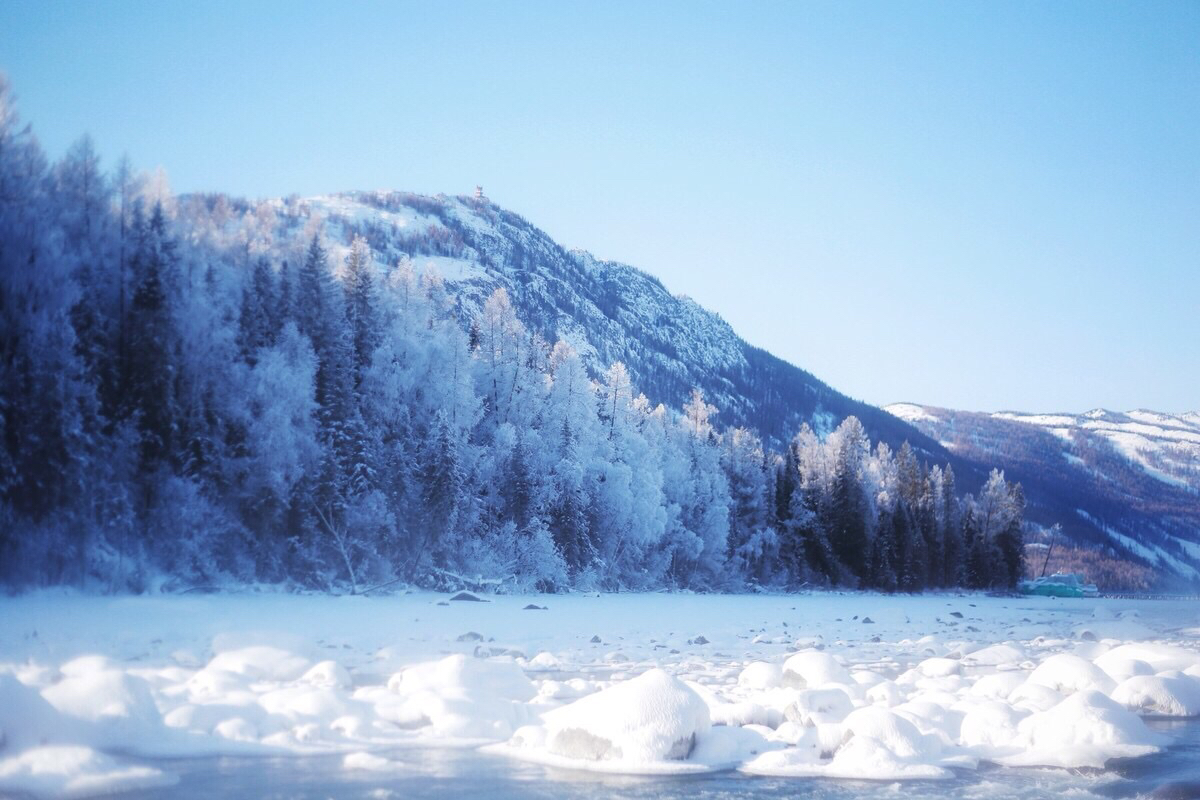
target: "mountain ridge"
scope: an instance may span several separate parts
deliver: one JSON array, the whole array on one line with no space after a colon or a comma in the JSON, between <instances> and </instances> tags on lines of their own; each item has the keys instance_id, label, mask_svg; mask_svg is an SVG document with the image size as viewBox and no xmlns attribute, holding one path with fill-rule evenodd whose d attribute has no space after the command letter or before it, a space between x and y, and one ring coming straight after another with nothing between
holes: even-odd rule
<instances>
[{"instance_id":1,"label":"mountain ridge","mask_svg":"<svg viewBox=\"0 0 1200 800\"><path fill-rule=\"evenodd\" d=\"M1058 522L1074 540L1121 555L1190 583L1200 580L1200 419L1143 409L1119 412L1096 408L1084 413L971 412L910 403L893 403L884 409L913 423L957 453L976 460L991 460L1022 484L1030 501L1027 512L1030 519L1047 526Z\"/></svg>"},{"instance_id":2,"label":"mountain ridge","mask_svg":"<svg viewBox=\"0 0 1200 800\"><path fill-rule=\"evenodd\" d=\"M364 235L382 269L408 255L418 271L430 265L457 287L465 316L477 314L488 294L499 284L507 289L524 322L551 341L559 337L574 344L595 376L616 360L627 364L636 385L653 400L678 409L697 385L718 408L718 418L724 425L753 427L777 447L787 442L804 423L824 435L846 416L858 416L871 437L897 448L906 440L927 461L958 461L921 431L866 403L841 393L806 370L742 339L724 318L683 293L672 293L658 277L636 266L599 257L582 248L565 248L523 217L481 198L441 195L431 197L395 191L351 191L291 200L323 216L338 246L347 248L353 235ZM954 464L969 485L981 484L987 472L963 462ZM462 244L462 249L435 246L448 238ZM267 201L282 209L287 200Z\"/></svg>"}]
</instances>

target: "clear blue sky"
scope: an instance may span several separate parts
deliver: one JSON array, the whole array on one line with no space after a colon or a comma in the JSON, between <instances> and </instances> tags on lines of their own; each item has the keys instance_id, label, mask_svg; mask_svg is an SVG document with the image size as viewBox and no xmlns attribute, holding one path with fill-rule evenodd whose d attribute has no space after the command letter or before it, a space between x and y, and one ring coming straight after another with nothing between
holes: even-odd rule
<instances>
[{"instance_id":1,"label":"clear blue sky","mask_svg":"<svg viewBox=\"0 0 1200 800\"><path fill-rule=\"evenodd\" d=\"M125 152L142 168L165 167L175 191L218 190L255 197L370 187L465 194L480 182L492 199L532 220L561 242L642 267L726 317L746 339L794 362L847 393L877 404L903 400L978 410L1200 409L1200 2L571 3L87 2L0 0L0 69L10 74L21 112L55 158L81 133L90 132L110 164Z\"/></svg>"}]
</instances>

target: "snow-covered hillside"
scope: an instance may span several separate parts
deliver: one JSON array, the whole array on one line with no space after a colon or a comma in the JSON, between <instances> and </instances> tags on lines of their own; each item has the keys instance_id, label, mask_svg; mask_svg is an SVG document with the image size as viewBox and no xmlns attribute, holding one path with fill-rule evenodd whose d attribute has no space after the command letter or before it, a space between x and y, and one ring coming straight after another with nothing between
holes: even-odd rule
<instances>
[{"instance_id":1,"label":"snow-covered hillside","mask_svg":"<svg viewBox=\"0 0 1200 800\"><path fill-rule=\"evenodd\" d=\"M627 366L634 384L653 401L679 408L695 386L718 408L718 424L753 428L777 445L789 440L803 423L825 433L848 415L858 416L871 436L897 448L906 440L924 457L943 463L948 455L934 442L880 410L842 395L810 374L744 342L723 318L687 297L672 293L656 278L640 269L562 246L525 219L482 198L416 195L402 192L349 192L315 197L278 199L256 207L232 199L220 198L234 213L229 214L228 235L247 239L251 247L274 252L276 242L292 241L295 231L323 221L333 263L341 263L355 234L366 237L381 272L407 260L419 274L438 273L461 304L463 320L474 318L495 287L506 288L522 321L549 342L566 340L576 348L595 377L618 360ZM980 483L986 472L956 465L967 484Z\"/></svg>"},{"instance_id":2,"label":"snow-covered hillside","mask_svg":"<svg viewBox=\"0 0 1200 800\"><path fill-rule=\"evenodd\" d=\"M1151 476L1176 485L1186 485L1200 492L1200 413L1194 412L1177 415L1145 410L1136 410L1122 413L1097 408L1084 414L1029 414L1017 412L997 412L995 417L1043 427L1069 441L1077 431L1102 437L1133 462L1137 463Z\"/></svg>"},{"instance_id":3,"label":"snow-covered hillside","mask_svg":"<svg viewBox=\"0 0 1200 800\"><path fill-rule=\"evenodd\" d=\"M910 403L889 404L885 410L918 427L960 456L995 463L1008 471L1008 477L1021 481L1030 500L1030 517L1045 524L1060 523L1072 534L1188 580L1200 579L1200 413L1170 414L1145 410L1117 412L1098 409L1081 414L1000 412L988 414L950 410Z\"/></svg>"}]
</instances>

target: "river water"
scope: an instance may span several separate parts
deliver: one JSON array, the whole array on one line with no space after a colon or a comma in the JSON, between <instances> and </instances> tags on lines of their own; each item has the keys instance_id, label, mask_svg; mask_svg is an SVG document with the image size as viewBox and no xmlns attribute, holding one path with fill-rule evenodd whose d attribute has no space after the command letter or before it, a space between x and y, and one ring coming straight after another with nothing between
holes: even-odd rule
<instances>
[{"instance_id":1,"label":"river water","mask_svg":"<svg viewBox=\"0 0 1200 800\"><path fill-rule=\"evenodd\" d=\"M771 778L728 772L682 777L620 777L542 767L468 749L408 749L385 754L398 763L394 770L384 773L342 769L342 756L270 758L195 758L144 762L178 774L181 782L170 788L124 794L130 800L205 800L243 798L267 800L417 800L425 798L478 798L482 800L514 800L521 798L580 800L687 798L691 800L733 800L737 798L812 798L819 800L865 798L963 800L1131 798L1144 797L1177 800L1200 797L1200 719L1182 721L1154 720L1149 725L1172 736L1173 744L1162 753L1137 759L1112 761L1105 771L988 767L958 772L956 779L943 781L867 782L805 778Z\"/></svg>"}]
</instances>

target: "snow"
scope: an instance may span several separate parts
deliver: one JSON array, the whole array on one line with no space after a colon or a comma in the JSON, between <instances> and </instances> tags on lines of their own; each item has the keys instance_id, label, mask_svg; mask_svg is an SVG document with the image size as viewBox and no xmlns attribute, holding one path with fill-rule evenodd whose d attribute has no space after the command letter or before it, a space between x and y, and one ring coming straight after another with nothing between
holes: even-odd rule
<instances>
[{"instance_id":1,"label":"snow","mask_svg":"<svg viewBox=\"0 0 1200 800\"><path fill-rule=\"evenodd\" d=\"M1112 699L1126 708L1136 713L1177 717L1200 716L1200 679L1184 674L1171 675L1138 675L1128 678L1116 687L1112 694Z\"/></svg>"},{"instance_id":2,"label":"snow","mask_svg":"<svg viewBox=\"0 0 1200 800\"><path fill-rule=\"evenodd\" d=\"M112 794L131 790L171 786L178 781L177 776L152 767L124 765L113 759L88 747L74 746L49 746L26 750L13 757L0 758L0 791L22 792L36 795L68 798Z\"/></svg>"},{"instance_id":3,"label":"snow","mask_svg":"<svg viewBox=\"0 0 1200 800\"><path fill-rule=\"evenodd\" d=\"M895 403L883 407L885 411L907 422L913 423L920 421L937 421L937 417L931 414L922 406L910 403Z\"/></svg>"},{"instance_id":4,"label":"snow","mask_svg":"<svg viewBox=\"0 0 1200 800\"><path fill-rule=\"evenodd\" d=\"M1042 427L1069 441L1073 430L1081 430L1103 437L1128 459L1142 468L1149 475L1169 485L1199 489L1194 465L1200 454L1200 422L1195 414L1174 415L1144 410L1135 410L1123 413L1096 409L1080 415L997 412L993 417ZM1079 460L1070 454L1065 454L1073 463Z\"/></svg>"},{"instance_id":5,"label":"snow","mask_svg":"<svg viewBox=\"0 0 1200 800\"><path fill-rule=\"evenodd\" d=\"M1076 509L1076 513L1094 524L1122 546L1152 563L1157 562L1165 566L1178 574L1194 579L1200 578L1200 571L1159 547L1154 545L1147 545L1105 524L1082 509Z\"/></svg>"},{"instance_id":6,"label":"snow","mask_svg":"<svg viewBox=\"0 0 1200 800\"><path fill-rule=\"evenodd\" d=\"M1046 711L1034 713L1021 721L1015 743L1020 748L1016 753L996 759L1000 763L1009 766L1103 767L1110 758L1139 756L1156 752L1169 741L1165 736L1150 731L1137 715L1130 712L1099 691L1085 690L1076 693Z\"/></svg>"},{"instance_id":7,"label":"snow","mask_svg":"<svg viewBox=\"0 0 1200 800\"><path fill-rule=\"evenodd\" d=\"M947 778L984 760L1010 766L1101 767L1108 759L1153 753L1171 741L1147 728L1141 717L1200 715L1200 612L1189 602L932 595L897 598L855 593L742 596L640 594L539 596L537 615L524 611L529 596L492 596L487 603L445 603L447 596L422 593L381 598L266 595L112 598L44 594L0 599L0 792L69 797L170 784L176 778L149 759L165 755L337 754L345 770L384 773L402 768L386 754L397 747L478 747L514 759L603 773L682 774L731 769L762 775L895 780ZM481 641L458 641L463 631L479 632Z\"/></svg>"},{"instance_id":8,"label":"snow","mask_svg":"<svg viewBox=\"0 0 1200 800\"><path fill-rule=\"evenodd\" d=\"M520 756L527 749L542 755L548 754L579 762L610 761L624 762L634 769L667 761L684 761L691 755L699 738L708 733L711 723L707 704L693 689L661 669L656 668L544 714L541 725L520 729L509 743L514 754Z\"/></svg>"}]
</instances>

